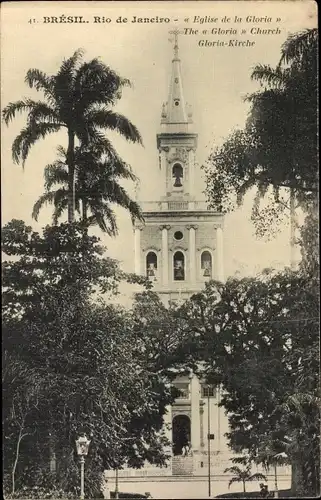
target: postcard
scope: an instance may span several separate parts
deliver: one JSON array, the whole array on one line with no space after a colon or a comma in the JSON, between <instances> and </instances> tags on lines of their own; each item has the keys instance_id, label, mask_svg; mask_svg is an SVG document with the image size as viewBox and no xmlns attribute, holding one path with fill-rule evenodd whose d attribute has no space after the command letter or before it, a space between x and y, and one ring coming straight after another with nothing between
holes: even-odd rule
<instances>
[{"instance_id":1,"label":"postcard","mask_svg":"<svg viewBox=\"0 0 321 500\"><path fill-rule=\"evenodd\" d=\"M147 1L3 2L1 11L2 191L2 220L6 275L4 282L6 342L5 445L4 451L5 489L8 498L92 498L208 498L250 492L263 496L287 490L302 493L305 467L294 462L294 450L285 444L285 418L280 408L287 401L278 388L298 394L280 368L270 367L260 344L258 363L272 380L269 370L280 370L279 386L261 380L250 359L227 361L215 383L214 359L221 360L226 348L209 339L223 330L234 347L226 351L227 358L237 351L237 336L247 320L279 327L274 321L316 321L312 308L294 319L288 311L297 299L287 297L287 306L260 312L271 299L250 301L275 285L277 278L267 278L263 270L273 268L282 288L288 272L313 267L309 258L312 246L305 247L303 227L316 198L316 180L314 140L316 132L316 81L317 5L313 0ZM269 461L253 450L268 432L282 436ZM268 393L267 386L275 395L280 421L273 421L270 401L265 404L258 394ZM54 239L58 247L68 240L71 248L62 260L51 246ZM252 352L258 341L248 326L245 352ZM240 387L232 387L233 367L237 367L245 401L239 394ZM60 279L65 288L71 268L74 278L54 303ZM257 313L256 319L233 320L232 301L239 316ZM250 303L241 314L240 289ZM293 335L284 339L285 350L295 342ZM105 248L99 258L93 238ZM106 326L108 345L98 335ZM52 254L39 257L46 244ZM89 300L89 283L96 295ZM168 386L179 392L170 397ZM300 476L301 491L294 479Z\"/></svg>"}]
</instances>

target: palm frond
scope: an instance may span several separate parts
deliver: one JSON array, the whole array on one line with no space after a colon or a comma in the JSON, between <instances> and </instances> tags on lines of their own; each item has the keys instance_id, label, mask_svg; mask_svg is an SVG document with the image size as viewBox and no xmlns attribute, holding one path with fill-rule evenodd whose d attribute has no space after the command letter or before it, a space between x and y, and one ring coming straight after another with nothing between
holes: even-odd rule
<instances>
[{"instance_id":1,"label":"palm frond","mask_svg":"<svg viewBox=\"0 0 321 500\"><path fill-rule=\"evenodd\" d=\"M116 220L116 217L113 211L106 205L104 206L103 207L102 212L103 220L99 218L100 217L99 213L96 212L96 218L98 214L98 219L97 220L98 224L101 223L100 227L102 230L104 226L105 227L105 231L109 236L113 237L117 236L118 232L118 228ZM108 225L105 223L108 222Z\"/></svg>"},{"instance_id":2,"label":"palm frond","mask_svg":"<svg viewBox=\"0 0 321 500\"><path fill-rule=\"evenodd\" d=\"M54 84L55 80L53 76L49 76L41 70L35 69L29 69L26 74L25 81L29 86L30 88L34 88L38 91L42 91L49 102L53 103L55 102L54 95Z\"/></svg>"},{"instance_id":3,"label":"palm frond","mask_svg":"<svg viewBox=\"0 0 321 500\"><path fill-rule=\"evenodd\" d=\"M124 187L120 185L117 181L112 178L101 178L101 191L105 199L111 202L115 203L124 208L128 209L132 201L126 191Z\"/></svg>"},{"instance_id":4,"label":"palm frond","mask_svg":"<svg viewBox=\"0 0 321 500\"><path fill-rule=\"evenodd\" d=\"M232 463L235 464L239 464L246 465L248 462L248 457L246 456L243 456L239 457L235 457L231 459Z\"/></svg>"},{"instance_id":5,"label":"palm frond","mask_svg":"<svg viewBox=\"0 0 321 500\"><path fill-rule=\"evenodd\" d=\"M95 152L100 157L105 154L112 158L119 157L114 147L109 139L105 136L106 135L91 125L90 126L86 123L87 128L86 129L86 133L90 140L90 150ZM84 143L82 145L85 149L89 147Z\"/></svg>"},{"instance_id":6,"label":"palm frond","mask_svg":"<svg viewBox=\"0 0 321 500\"><path fill-rule=\"evenodd\" d=\"M267 478L264 474L260 473L254 473L254 474L248 477L247 481L263 480L266 481L267 479Z\"/></svg>"},{"instance_id":7,"label":"palm frond","mask_svg":"<svg viewBox=\"0 0 321 500\"><path fill-rule=\"evenodd\" d=\"M89 111L85 116L86 121L94 127L105 129L115 130L129 141L142 144L142 139L140 134L137 128L133 125L131 121L124 116L118 113L112 111L105 107L98 109L95 108Z\"/></svg>"},{"instance_id":8,"label":"palm frond","mask_svg":"<svg viewBox=\"0 0 321 500\"><path fill-rule=\"evenodd\" d=\"M29 100L33 103L30 106L30 110L28 114L28 122L37 122L39 121L44 122L55 123L60 124L61 127L65 125L60 121L60 117L58 111L54 108L43 102L36 102Z\"/></svg>"},{"instance_id":9,"label":"palm frond","mask_svg":"<svg viewBox=\"0 0 321 500\"><path fill-rule=\"evenodd\" d=\"M77 108L79 113L82 114L84 110L89 108L98 104L110 105L114 105L116 101L120 98L122 87L131 85L129 80L121 77L114 71L97 58L96 58L84 63L78 69L75 79L75 89L77 100Z\"/></svg>"},{"instance_id":10,"label":"palm frond","mask_svg":"<svg viewBox=\"0 0 321 500\"><path fill-rule=\"evenodd\" d=\"M42 195L39 198L35 203L33 207L32 214L32 218L38 221L38 217L41 209L44 205L50 204L54 202L55 194L55 192L47 192Z\"/></svg>"},{"instance_id":11,"label":"palm frond","mask_svg":"<svg viewBox=\"0 0 321 500\"><path fill-rule=\"evenodd\" d=\"M106 203L100 202L96 200L89 200L88 204L91 211L93 215L87 219L90 224L97 223L101 230L106 233L110 236L116 236L118 233L118 229L115 215L113 211Z\"/></svg>"},{"instance_id":12,"label":"palm frond","mask_svg":"<svg viewBox=\"0 0 321 500\"><path fill-rule=\"evenodd\" d=\"M31 99L23 99L15 102L11 102L4 108L2 114L4 120L7 126L10 121L14 119L18 113L25 112L32 113L33 110L38 107L46 107L50 109L50 112L54 112L46 103L39 101L35 101Z\"/></svg>"},{"instance_id":13,"label":"palm frond","mask_svg":"<svg viewBox=\"0 0 321 500\"><path fill-rule=\"evenodd\" d=\"M68 203L68 191L63 188L53 191L49 191L45 193L41 196L39 198L33 206L32 216L37 222L40 211L45 205L50 204L54 204L53 220L53 224L56 225L59 219L63 212L67 209Z\"/></svg>"},{"instance_id":14,"label":"palm frond","mask_svg":"<svg viewBox=\"0 0 321 500\"><path fill-rule=\"evenodd\" d=\"M136 176L133 172L130 165L125 162L114 151L112 158L107 153L105 158L101 159L101 150L99 145L96 151L96 147L90 148L76 148L75 153L75 164L76 162L79 177L89 180L89 185L97 185L96 187L98 190L100 185L100 192L106 191L108 193L113 186L117 179L129 179L133 181L137 180ZM105 183L106 183L106 187L104 188Z\"/></svg>"},{"instance_id":15,"label":"palm frond","mask_svg":"<svg viewBox=\"0 0 321 500\"><path fill-rule=\"evenodd\" d=\"M309 29L290 35L284 43L281 50L282 55L280 61L280 65L284 63L287 64L292 61L300 59L309 52L312 53L311 48L315 48L315 54L318 46L318 28Z\"/></svg>"},{"instance_id":16,"label":"palm frond","mask_svg":"<svg viewBox=\"0 0 321 500\"><path fill-rule=\"evenodd\" d=\"M228 487L229 489L231 485L236 482L241 482L242 480L242 479L238 477L234 477L232 478L231 478L228 484Z\"/></svg>"},{"instance_id":17,"label":"palm frond","mask_svg":"<svg viewBox=\"0 0 321 500\"><path fill-rule=\"evenodd\" d=\"M241 469L237 466L233 466L226 468L224 471L224 473L230 472L228 473L235 474L241 476L242 471L243 473L242 469Z\"/></svg>"},{"instance_id":18,"label":"palm frond","mask_svg":"<svg viewBox=\"0 0 321 500\"><path fill-rule=\"evenodd\" d=\"M35 144L40 138L45 138L48 134L56 132L60 130L60 125L55 123L41 123L37 124L32 124L21 130L20 134L16 137L13 143L12 148L12 156L15 163L19 163L21 159L23 167L26 159L27 159L31 146Z\"/></svg>"},{"instance_id":19,"label":"palm frond","mask_svg":"<svg viewBox=\"0 0 321 500\"><path fill-rule=\"evenodd\" d=\"M52 219L54 225L57 225L59 219L64 211L67 209L68 205L68 191L62 188L63 189L59 189L54 192L54 201L53 199L54 206L54 210Z\"/></svg>"},{"instance_id":20,"label":"palm frond","mask_svg":"<svg viewBox=\"0 0 321 500\"><path fill-rule=\"evenodd\" d=\"M75 148L75 161L78 165L82 165L84 168L84 170L89 170L89 164L92 168L96 169L96 165L98 166L98 163L101 162L104 155L108 155L109 153L108 149L104 149L110 145L112 149L112 155L117 153L113 149L112 145L107 141L107 144L103 144L95 141L95 137L91 139L89 144L82 142L80 146ZM86 164L88 166L86 169ZM101 169L101 166L98 168Z\"/></svg>"},{"instance_id":21,"label":"palm frond","mask_svg":"<svg viewBox=\"0 0 321 500\"><path fill-rule=\"evenodd\" d=\"M81 165L89 170L97 170L97 172L105 172L115 177L137 181L137 177L132 170L132 167L121 158L110 141L105 136L94 129L87 129L86 133L87 135L89 130L90 145L82 143L81 147L75 149L75 160L78 165Z\"/></svg>"},{"instance_id":22,"label":"palm frond","mask_svg":"<svg viewBox=\"0 0 321 500\"><path fill-rule=\"evenodd\" d=\"M140 220L142 223L144 220L143 215L140 207L138 203L131 199L125 190L120 186L114 183L114 190L112 194L108 197L110 202L117 204L123 208L127 209L131 216L133 220Z\"/></svg>"},{"instance_id":23,"label":"palm frond","mask_svg":"<svg viewBox=\"0 0 321 500\"><path fill-rule=\"evenodd\" d=\"M254 69L250 79L258 81L262 83L266 83L267 85L282 88L286 85L288 78L289 74L289 70L280 68L281 67L273 68L268 65L258 64Z\"/></svg>"},{"instance_id":24,"label":"palm frond","mask_svg":"<svg viewBox=\"0 0 321 500\"><path fill-rule=\"evenodd\" d=\"M133 172L131 166L125 162L116 154L116 156L111 157L100 163L100 167L102 170L111 171L112 175L118 178L127 179L131 180L134 182L138 180L137 176Z\"/></svg>"},{"instance_id":25,"label":"palm frond","mask_svg":"<svg viewBox=\"0 0 321 500\"><path fill-rule=\"evenodd\" d=\"M115 203L121 207L127 209L131 215L132 219L144 220L140 206L133 200L130 197L124 188L114 179L111 177L102 175L93 181L90 187L87 191L89 197L93 198L97 198L97 194L100 193L101 199L111 203Z\"/></svg>"},{"instance_id":26,"label":"palm frond","mask_svg":"<svg viewBox=\"0 0 321 500\"><path fill-rule=\"evenodd\" d=\"M55 203L52 219L54 225L57 225L59 219L62 215L65 210L67 210L68 206L68 200L67 193L63 196L62 196L58 203Z\"/></svg>"},{"instance_id":27,"label":"palm frond","mask_svg":"<svg viewBox=\"0 0 321 500\"><path fill-rule=\"evenodd\" d=\"M55 78L55 96L56 100L60 103L60 107L61 111L64 116L65 120L72 119L70 111L73 108L75 99L74 92L74 82L76 74L76 70L77 66L83 57L84 51L83 49L77 49L72 56L67 59L64 59L57 74Z\"/></svg>"},{"instance_id":28,"label":"palm frond","mask_svg":"<svg viewBox=\"0 0 321 500\"><path fill-rule=\"evenodd\" d=\"M67 169L66 164L58 160L53 163L46 166L44 170L45 188L48 191L54 186L58 184L62 184L67 187L68 185L68 173Z\"/></svg>"},{"instance_id":29,"label":"palm frond","mask_svg":"<svg viewBox=\"0 0 321 500\"><path fill-rule=\"evenodd\" d=\"M86 148L90 147L97 139L97 135L96 131L93 127L91 123L90 125L87 120L76 120L74 124L74 127L75 133L81 145Z\"/></svg>"},{"instance_id":30,"label":"palm frond","mask_svg":"<svg viewBox=\"0 0 321 500\"><path fill-rule=\"evenodd\" d=\"M69 76L75 68L78 62L79 63L80 62L85 52L84 49L80 48L75 51L73 55L67 59L64 59L57 74L57 78L63 77L63 76L67 75Z\"/></svg>"},{"instance_id":31,"label":"palm frond","mask_svg":"<svg viewBox=\"0 0 321 500\"><path fill-rule=\"evenodd\" d=\"M140 222L144 222L145 220L139 204L134 201L131 201L129 206L128 209L129 212L131 216L132 223L134 224L134 223L136 219L140 221Z\"/></svg>"},{"instance_id":32,"label":"palm frond","mask_svg":"<svg viewBox=\"0 0 321 500\"><path fill-rule=\"evenodd\" d=\"M267 105L273 101L274 100L284 97L284 91L281 87L279 88L274 87L274 88L265 89L264 91L255 92L247 95L245 96L244 101L247 102L253 103L253 107L255 106L259 106L265 102ZM251 120L247 121L251 123Z\"/></svg>"}]
</instances>

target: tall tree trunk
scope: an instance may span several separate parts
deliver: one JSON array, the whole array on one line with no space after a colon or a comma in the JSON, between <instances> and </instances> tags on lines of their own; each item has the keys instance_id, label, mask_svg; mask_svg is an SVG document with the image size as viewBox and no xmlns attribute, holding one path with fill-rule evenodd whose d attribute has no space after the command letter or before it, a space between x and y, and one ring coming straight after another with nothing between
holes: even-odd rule
<instances>
[{"instance_id":1,"label":"tall tree trunk","mask_svg":"<svg viewBox=\"0 0 321 500\"><path fill-rule=\"evenodd\" d=\"M275 483L275 489L276 495L278 495L278 491L277 476L277 466L275 463L274 467Z\"/></svg>"},{"instance_id":2,"label":"tall tree trunk","mask_svg":"<svg viewBox=\"0 0 321 500\"><path fill-rule=\"evenodd\" d=\"M243 479L243 492L246 493L245 479L244 481Z\"/></svg>"},{"instance_id":3,"label":"tall tree trunk","mask_svg":"<svg viewBox=\"0 0 321 500\"><path fill-rule=\"evenodd\" d=\"M303 482L302 465L301 461L299 457L293 457L292 463L291 466L291 491L292 495L301 497L301 496L305 497L305 494L303 490Z\"/></svg>"},{"instance_id":4,"label":"tall tree trunk","mask_svg":"<svg viewBox=\"0 0 321 500\"><path fill-rule=\"evenodd\" d=\"M74 223L75 207L75 161L74 154L75 140L75 136L73 131L68 131L68 149L67 154L68 176L68 223Z\"/></svg>"},{"instance_id":5,"label":"tall tree trunk","mask_svg":"<svg viewBox=\"0 0 321 500\"><path fill-rule=\"evenodd\" d=\"M88 235L88 223L87 225L88 217L88 206L86 201L83 197L82 202L82 221L84 224L83 242L85 242Z\"/></svg>"}]
</instances>

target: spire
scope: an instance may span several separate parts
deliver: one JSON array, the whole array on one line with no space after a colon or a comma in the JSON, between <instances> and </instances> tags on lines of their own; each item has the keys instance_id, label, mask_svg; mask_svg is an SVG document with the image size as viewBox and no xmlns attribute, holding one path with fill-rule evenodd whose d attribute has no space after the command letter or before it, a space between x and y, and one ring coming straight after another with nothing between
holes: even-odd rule
<instances>
[{"instance_id":1,"label":"spire","mask_svg":"<svg viewBox=\"0 0 321 500\"><path fill-rule=\"evenodd\" d=\"M186 102L184 96L181 71L181 62L179 56L178 36L180 33L176 28L169 33L174 36L174 55L172 61L172 70L167 105L163 105L161 123L165 125L168 130L175 126L175 132L183 132L187 131L187 126L191 121L191 111L189 110Z\"/></svg>"},{"instance_id":2,"label":"spire","mask_svg":"<svg viewBox=\"0 0 321 500\"><path fill-rule=\"evenodd\" d=\"M169 33L174 35L174 59L172 60L178 60L179 62L178 49L179 49L178 44L178 34L180 33L178 29L174 29L174 30L169 32Z\"/></svg>"}]
</instances>

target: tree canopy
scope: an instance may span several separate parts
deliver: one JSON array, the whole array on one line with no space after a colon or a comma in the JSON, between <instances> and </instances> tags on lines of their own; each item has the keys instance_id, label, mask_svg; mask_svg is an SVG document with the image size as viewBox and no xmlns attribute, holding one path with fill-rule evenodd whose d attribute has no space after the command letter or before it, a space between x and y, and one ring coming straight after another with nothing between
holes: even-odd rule
<instances>
[{"instance_id":1,"label":"tree canopy","mask_svg":"<svg viewBox=\"0 0 321 500\"><path fill-rule=\"evenodd\" d=\"M296 201L304 210L316 203L318 190L317 131L317 58L318 36L317 28L291 35L282 47L280 60L276 68L261 64L257 65L252 74L252 78L260 83L262 89L246 97L250 104L250 110L244 129L234 131L221 146L214 148L205 167L207 183L206 191L211 206L221 211L228 212L242 203L244 195L254 186L258 191L254 202L252 216L260 236L270 231L275 220L283 218L289 208L287 191L291 189ZM260 208L261 197L266 197L267 207Z\"/></svg>"},{"instance_id":2,"label":"tree canopy","mask_svg":"<svg viewBox=\"0 0 321 500\"><path fill-rule=\"evenodd\" d=\"M11 489L19 489L20 485L41 486L46 482L65 491L76 492L79 483L75 439L84 431L91 439L86 485L88 496L97 496L103 469L129 465L140 468L146 461L160 465L165 464L166 454L163 448L167 441L162 430L167 405L173 401L174 393L170 383L172 379L170 368L179 364L177 352L184 342L173 330L170 341L168 328L169 314L158 301L154 306L154 313L158 315L158 327L149 335L148 323L142 323L139 311L156 301L154 295L146 292L138 298L132 312L110 304L104 297L117 292L118 283L122 280L149 286L145 278L123 273L114 260L102 256L103 251L97 238L88 236L81 224L64 224L45 228L42 235L33 231L21 221L14 220L3 228L3 252L10 257L3 265L3 362L5 461L4 467L6 478L11 475ZM55 456L59 468L51 476L45 473L51 456ZM169 357L157 357L156 353L164 351Z\"/></svg>"},{"instance_id":3,"label":"tree canopy","mask_svg":"<svg viewBox=\"0 0 321 500\"><path fill-rule=\"evenodd\" d=\"M129 195L120 182L125 179L138 181L130 166L119 157L115 151L111 155L110 148L106 149L104 144L103 146L75 147L75 162L77 166L77 173L75 185L75 209L80 215L80 220L86 225L98 225L102 231L112 236L116 236L118 232L116 217L111 205L116 204L128 210L133 220L137 219L144 220L139 206ZM46 203L54 204L53 223L56 224L68 205L68 170L66 162L67 154L64 148L58 147L58 154L59 159L45 167L44 175L45 181L45 193L38 199L33 208L33 218L37 221L40 210Z\"/></svg>"},{"instance_id":4,"label":"tree canopy","mask_svg":"<svg viewBox=\"0 0 321 500\"><path fill-rule=\"evenodd\" d=\"M12 144L12 154L14 162L25 164L31 148L41 139L45 138L50 134L60 131L65 131L67 136L67 147L65 164L67 172L68 196L68 221L73 223L75 212L75 184L78 166L75 155L75 150L78 140L78 146L92 147L96 146L103 147L114 160L119 159L109 139L102 133L106 130L115 130L127 140L136 143L143 143L138 130L130 120L112 109L121 96L122 89L131 85L129 80L120 76L108 66L96 57L87 63L83 61L84 50L78 49L73 55L63 61L56 75L48 75L38 69L29 69L24 80L28 86L43 94L43 101L37 101L28 98L9 103L3 110L3 119L7 125L20 113L27 113L27 122Z\"/></svg>"},{"instance_id":5,"label":"tree canopy","mask_svg":"<svg viewBox=\"0 0 321 500\"><path fill-rule=\"evenodd\" d=\"M275 454L285 452L288 460L297 469L293 477L300 483L293 487L315 495L319 488L319 428L320 424L319 403L319 369L318 299L317 284L307 274L285 271L281 273L267 272L256 278L230 279L224 284L213 282L206 285L205 291L195 295L185 304L183 313L191 330L197 333L199 348L198 357L205 361L204 371L209 383L223 386L221 404L227 412L230 428L228 435L230 446L237 453L246 452L254 460L263 444L273 447Z\"/></svg>"}]
</instances>

